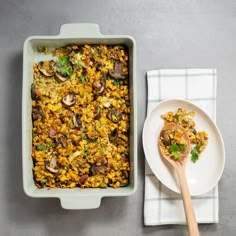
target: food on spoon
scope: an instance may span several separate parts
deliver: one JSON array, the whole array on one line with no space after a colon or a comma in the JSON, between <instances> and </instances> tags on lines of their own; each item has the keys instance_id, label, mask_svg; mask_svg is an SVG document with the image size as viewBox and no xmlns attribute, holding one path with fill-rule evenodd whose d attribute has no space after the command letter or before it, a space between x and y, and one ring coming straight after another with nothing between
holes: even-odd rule
<instances>
[{"instance_id":1,"label":"food on spoon","mask_svg":"<svg viewBox=\"0 0 236 236\"><path fill-rule=\"evenodd\" d=\"M164 154L176 160L180 158L181 157L181 153L184 153L186 150L187 146L189 142L185 135L186 135L185 131L178 126L175 127L175 123L170 123L169 122L170 126L173 124L173 127L166 129L162 129L159 139L159 146Z\"/></svg>"},{"instance_id":2,"label":"food on spoon","mask_svg":"<svg viewBox=\"0 0 236 236\"><path fill-rule=\"evenodd\" d=\"M170 111L160 116L164 119L165 124L173 122L183 127L188 135L190 140L191 145L192 143L191 156L191 160L195 163L198 159L199 161L199 157L206 147L208 143L208 133L205 131L197 131L196 129L196 125L194 120L195 112L193 111L187 111L187 110L183 108L179 108L176 112ZM180 152L183 147L181 142L181 137L180 133L176 132L178 133L164 133L160 135L161 141L163 145L165 145L175 159L178 159L178 152Z\"/></svg>"}]
</instances>

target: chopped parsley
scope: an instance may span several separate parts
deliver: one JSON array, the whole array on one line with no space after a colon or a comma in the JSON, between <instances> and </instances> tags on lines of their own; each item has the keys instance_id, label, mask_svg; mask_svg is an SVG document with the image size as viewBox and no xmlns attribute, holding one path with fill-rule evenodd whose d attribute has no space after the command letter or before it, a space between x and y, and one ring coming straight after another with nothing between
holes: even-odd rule
<instances>
[{"instance_id":1,"label":"chopped parsley","mask_svg":"<svg viewBox=\"0 0 236 236\"><path fill-rule=\"evenodd\" d=\"M177 143L173 143L173 144L169 146L169 149L171 154L174 158L176 161L180 156L179 152L184 152L186 149L186 145L178 145Z\"/></svg>"},{"instance_id":2,"label":"chopped parsley","mask_svg":"<svg viewBox=\"0 0 236 236\"><path fill-rule=\"evenodd\" d=\"M196 146L192 148L191 153L191 159L193 163L197 163L196 162L199 158L200 146L196 145Z\"/></svg>"},{"instance_id":3,"label":"chopped parsley","mask_svg":"<svg viewBox=\"0 0 236 236\"><path fill-rule=\"evenodd\" d=\"M58 62L60 69L62 75L65 76L71 76L72 74L72 72L69 66L69 62L66 56L63 56L58 58Z\"/></svg>"},{"instance_id":4,"label":"chopped parsley","mask_svg":"<svg viewBox=\"0 0 236 236\"><path fill-rule=\"evenodd\" d=\"M113 79L113 84L117 86L120 85L120 80L116 79L114 81Z\"/></svg>"},{"instance_id":5,"label":"chopped parsley","mask_svg":"<svg viewBox=\"0 0 236 236\"><path fill-rule=\"evenodd\" d=\"M86 146L84 149L84 154L87 158L88 154L88 148Z\"/></svg>"},{"instance_id":6,"label":"chopped parsley","mask_svg":"<svg viewBox=\"0 0 236 236\"><path fill-rule=\"evenodd\" d=\"M46 146L44 145L39 145L38 147L37 145L37 150L42 151L40 150L45 150L46 148Z\"/></svg>"},{"instance_id":7,"label":"chopped parsley","mask_svg":"<svg viewBox=\"0 0 236 236\"><path fill-rule=\"evenodd\" d=\"M47 179L45 178L40 181L42 183L40 184L45 184L47 181Z\"/></svg>"},{"instance_id":8,"label":"chopped parsley","mask_svg":"<svg viewBox=\"0 0 236 236\"><path fill-rule=\"evenodd\" d=\"M66 56L63 56L58 58L58 62L62 65L68 65L69 63L69 62Z\"/></svg>"},{"instance_id":9,"label":"chopped parsley","mask_svg":"<svg viewBox=\"0 0 236 236\"><path fill-rule=\"evenodd\" d=\"M183 152L186 151L186 145L179 145L179 150Z\"/></svg>"},{"instance_id":10,"label":"chopped parsley","mask_svg":"<svg viewBox=\"0 0 236 236\"><path fill-rule=\"evenodd\" d=\"M104 155L104 150L101 148L99 148L98 151L100 155Z\"/></svg>"},{"instance_id":11,"label":"chopped parsley","mask_svg":"<svg viewBox=\"0 0 236 236\"><path fill-rule=\"evenodd\" d=\"M100 106L98 106L97 109L97 113L100 113L102 110Z\"/></svg>"},{"instance_id":12,"label":"chopped parsley","mask_svg":"<svg viewBox=\"0 0 236 236\"><path fill-rule=\"evenodd\" d=\"M72 74L72 72L70 68L65 66L61 68L61 74L64 76L71 76Z\"/></svg>"},{"instance_id":13,"label":"chopped parsley","mask_svg":"<svg viewBox=\"0 0 236 236\"><path fill-rule=\"evenodd\" d=\"M99 55L98 50L96 49L94 49L93 52L94 55Z\"/></svg>"},{"instance_id":14,"label":"chopped parsley","mask_svg":"<svg viewBox=\"0 0 236 236\"><path fill-rule=\"evenodd\" d=\"M79 78L79 80L83 83L87 80L85 78L82 74Z\"/></svg>"},{"instance_id":15,"label":"chopped parsley","mask_svg":"<svg viewBox=\"0 0 236 236\"><path fill-rule=\"evenodd\" d=\"M86 66L84 62L82 61L76 61L75 64L82 68L86 68Z\"/></svg>"}]
</instances>

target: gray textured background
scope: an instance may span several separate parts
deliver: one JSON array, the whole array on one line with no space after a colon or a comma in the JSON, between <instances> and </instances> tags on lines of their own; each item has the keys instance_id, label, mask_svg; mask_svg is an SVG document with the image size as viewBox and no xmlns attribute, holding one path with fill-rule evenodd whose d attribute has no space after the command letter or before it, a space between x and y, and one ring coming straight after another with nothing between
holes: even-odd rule
<instances>
[{"instance_id":1,"label":"gray textured background","mask_svg":"<svg viewBox=\"0 0 236 236\"><path fill-rule=\"evenodd\" d=\"M143 196L144 158L141 141L141 133L146 111L146 91L145 72L150 69L161 68L176 68L195 67L218 68L217 120L226 144L226 164L224 173L219 185L220 195L220 223L213 225L200 225L201 235L228 236L236 236L236 180L235 171L236 161L235 157L236 149L234 133L236 133L235 123L236 77L236 0L142 0L114 0L88 1L42 0L0 0L0 145L0 235L46 236L51 235L81 235L85 236L118 235L171 235L182 236L188 234L185 226L173 226L143 227ZM102 204L99 209L87 211L68 211L61 209L59 201L55 199L31 199L24 194L22 187L21 142L21 97L22 75L22 48L25 38L31 35L53 35L58 34L61 23L93 22L99 24L103 34L128 34L133 36L137 43L137 57L138 103L139 115L138 119L139 173L139 189L133 196L125 198L106 198L102 200Z\"/></svg>"}]
</instances>

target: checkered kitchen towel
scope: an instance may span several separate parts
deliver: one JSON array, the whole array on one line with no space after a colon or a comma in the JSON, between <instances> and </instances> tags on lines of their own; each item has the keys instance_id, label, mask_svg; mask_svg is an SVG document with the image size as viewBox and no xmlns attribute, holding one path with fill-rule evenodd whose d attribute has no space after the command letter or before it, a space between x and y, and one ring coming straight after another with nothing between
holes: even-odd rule
<instances>
[{"instance_id":1,"label":"checkered kitchen towel","mask_svg":"<svg viewBox=\"0 0 236 236\"><path fill-rule=\"evenodd\" d=\"M148 106L147 113L149 114L156 106L162 100L174 98L186 99L199 106L214 120L216 119L216 69L160 69L160 70L147 71L148 93ZM160 183L151 170L146 161L145 164L145 189L144 212L144 221L145 225L183 224L186 223L183 205L181 195L170 190ZM203 195L192 197L193 204L198 224L199 223L218 223L218 185L214 189Z\"/></svg>"}]
</instances>

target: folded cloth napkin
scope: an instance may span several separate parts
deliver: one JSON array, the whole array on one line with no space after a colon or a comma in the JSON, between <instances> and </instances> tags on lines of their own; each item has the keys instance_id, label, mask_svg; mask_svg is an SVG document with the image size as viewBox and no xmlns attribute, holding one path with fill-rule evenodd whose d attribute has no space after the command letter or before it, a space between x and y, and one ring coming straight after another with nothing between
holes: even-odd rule
<instances>
[{"instance_id":1,"label":"folded cloth napkin","mask_svg":"<svg viewBox=\"0 0 236 236\"><path fill-rule=\"evenodd\" d=\"M149 114L156 106L159 102L166 99L175 98L186 99L199 106L214 120L216 119L216 69L161 69L159 70L152 70L147 72L148 92L148 98L147 113ZM159 182L159 181L154 175L146 161L145 164L145 188L144 211L144 225L151 225L180 224L186 224L184 210L181 195L170 190ZM192 201L198 223L218 223L218 205L219 201L218 196L218 186L215 186L212 190L205 194L192 197Z\"/></svg>"}]
</instances>

